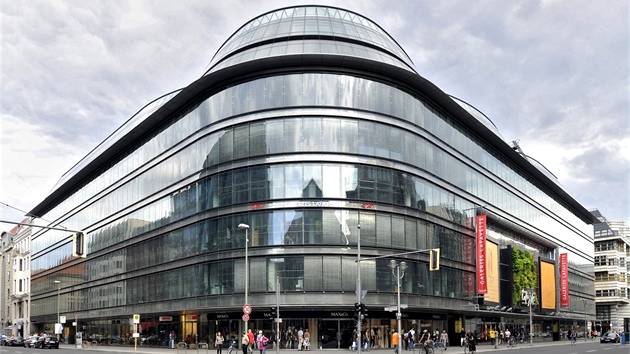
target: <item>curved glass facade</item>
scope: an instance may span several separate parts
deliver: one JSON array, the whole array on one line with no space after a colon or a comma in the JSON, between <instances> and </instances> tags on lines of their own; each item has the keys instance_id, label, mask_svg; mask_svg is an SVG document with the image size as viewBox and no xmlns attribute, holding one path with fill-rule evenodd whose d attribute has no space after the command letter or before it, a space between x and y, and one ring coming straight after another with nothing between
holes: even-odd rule
<instances>
[{"instance_id":1,"label":"curved glass facade","mask_svg":"<svg viewBox=\"0 0 630 354\"><path fill-rule=\"evenodd\" d=\"M56 287L49 282L51 271L62 277L61 312L76 312L96 325L109 318L119 320L138 310L150 317L205 315L204 325L213 327L211 318L221 312L231 320L243 304L246 270L251 275L248 290L251 302L263 307L271 304L268 295L276 290L276 279L287 296L287 311L346 311L353 306L357 271L356 248L361 225L362 287L370 292L366 302L380 307L394 293L395 281L387 264L391 258L407 261L409 267L399 289L408 300L410 315L422 320L430 303L440 321L431 325L454 329L455 318L474 315L466 307L471 297L477 296L474 215L488 212L489 239L500 250L519 247L542 259L554 262L559 252L570 253L571 280L583 282L571 285L571 297L584 298L592 280L593 246L591 227L563 199L468 127L460 123L461 119L480 120L493 133L497 129L479 111L462 118L435 104L419 88L356 69L318 68L255 73L245 82L225 83L182 104L187 88L167 96L143 118L163 106L173 113L150 130L141 131L134 117L95 152L118 148L115 143L128 133L141 138L112 155L118 157L94 168L90 178L70 187L67 175L59 183L72 190L54 204L42 206L47 212L41 217L87 233L87 259L72 259L72 236L62 231L38 231L32 239L32 312L36 320L45 324L56 311ZM354 56L386 66L412 69L411 62L394 40L369 20L336 8L302 7L275 11L249 22L227 41L214 58L210 70L199 82L207 83L219 71L255 58L292 55ZM441 248L440 272L429 272L426 251L400 257L400 253ZM249 224L249 268L245 270L245 236L239 224ZM326 33L325 38L295 37L299 33ZM345 30L342 41L332 38L341 24ZM263 320L265 314L257 313L252 319ZM79 163L74 169L88 168L88 164ZM312 319L330 316L312 313ZM180 302L195 304L182 309ZM387 320L391 314L375 313ZM326 303L319 300L325 291Z\"/></svg>"},{"instance_id":2,"label":"curved glass facade","mask_svg":"<svg viewBox=\"0 0 630 354\"><path fill-rule=\"evenodd\" d=\"M398 59L404 61L410 68L414 69L412 61L394 39L372 21L358 14L345 10L336 8L315 6L305 6L280 9L263 15L249 22L243 26L225 42L213 59L209 66L211 68L218 62L228 56L238 52L242 48L255 44L293 37L299 38L312 36L323 39L327 37L334 37L336 42L351 41L361 42L366 47L375 47L395 55Z\"/></svg>"}]
</instances>

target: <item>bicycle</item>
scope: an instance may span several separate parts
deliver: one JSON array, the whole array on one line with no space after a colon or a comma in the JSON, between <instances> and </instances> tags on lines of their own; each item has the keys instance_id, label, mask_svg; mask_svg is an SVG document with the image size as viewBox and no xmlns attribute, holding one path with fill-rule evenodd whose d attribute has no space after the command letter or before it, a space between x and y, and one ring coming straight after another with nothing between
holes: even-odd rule
<instances>
[{"instance_id":1,"label":"bicycle","mask_svg":"<svg viewBox=\"0 0 630 354\"><path fill-rule=\"evenodd\" d=\"M434 354L435 343L431 343L433 342L430 340L428 340L423 343L421 342L412 344L414 348L418 349L419 352L423 350L425 354Z\"/></svg>"},{"instance_id":2,"label":"bicycle","mask_svg":"<svg viewBox=\"0 0 630 354\"><path fill-rule=\"evenodd\" d=\"M232 340L229 347L227 351L227 354L236 354L238 352L237 343L235 340Z\"/></svg>"},{"instance_id":3,"label":"bicycle","mask_svg":"<svg viewBox=\"0 0 630 354\"><path fill-rule=\"evenodd\" d=\"M470 353L470 349L468 340L466 338L463 343L464 353L464 354L468 354Z\"/></svg>"},{"instance_id":4,"label":"bicycle","mask_svg":"<svg viewBox=\"0 0 630 354\"><path fill-rule=\"evenodd\" d=\"M508 349L510 347L515 348L516 346L516 341L515 337L512 336L508 338L507 345Z\"/></svg>"}]
</instances>

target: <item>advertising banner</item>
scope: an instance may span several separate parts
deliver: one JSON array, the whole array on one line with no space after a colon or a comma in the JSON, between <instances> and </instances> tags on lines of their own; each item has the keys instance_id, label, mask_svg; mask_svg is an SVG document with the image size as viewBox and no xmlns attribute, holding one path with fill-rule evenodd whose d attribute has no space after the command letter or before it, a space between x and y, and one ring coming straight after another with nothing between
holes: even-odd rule
<instances>
[{"instance_id":1,"label":"advertising banner","mask_svg":"<svg viewBox=\"0 0 630 354\"><path fill-rule=\"evenodd\" d=\"M559 255L559 265L560 287L560 307L569 307L569 302L568 269L568 253L563 253Z\"/></svg>"},{"instance_id":2,"label":"advertising banner","mask_svg":"<svg viewBox=\"0 0 630 354\"><path fill-rule=\"evenodd\" d=\"M486 294L488 291L487 285L486 256L486 214L476 216L476 235L477 257L477 284L478 294Z\"/></svg>"},{"instance_id":3,"label":"advertising banner","mask_svg":"<svg viewBox=\"0 0 630 354\"><path fill-rule=\"evenodd\" d=\"M541 277L540 282L541 308L546 309L555 310L556 306L556 289L555 268L555 264L543 261L540 261L540 271Z\"/></svg>"},{"instance_id":4,"label":"advertising banner","mask_svg":"<svg viewBox=\"0 0 630 354\"><path fill-rule=\"evenodd\" d=\"M498 245L492 242L488 241L486 243L486 253L487 257L486 259L487 281L487 292L484 296L484 301L487 302L499 303L499 268L498 249Z\"/></svg>"}]
</instances>

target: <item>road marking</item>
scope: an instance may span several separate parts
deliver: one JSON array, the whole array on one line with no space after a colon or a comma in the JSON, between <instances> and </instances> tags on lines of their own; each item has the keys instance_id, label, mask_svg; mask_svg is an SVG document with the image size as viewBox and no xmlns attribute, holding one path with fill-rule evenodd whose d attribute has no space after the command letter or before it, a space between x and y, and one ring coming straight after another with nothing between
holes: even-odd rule
<instances>
[{"instance_id":1,"label":"road marking","mask_svg":"<svg viewBox=\"0 0 630 354\"><path fill-rule=\"evenodd\" d=\"M587 350L589 351L585 351L588 352L595 352L598 350Z\"/></svg>"}]
</instances>

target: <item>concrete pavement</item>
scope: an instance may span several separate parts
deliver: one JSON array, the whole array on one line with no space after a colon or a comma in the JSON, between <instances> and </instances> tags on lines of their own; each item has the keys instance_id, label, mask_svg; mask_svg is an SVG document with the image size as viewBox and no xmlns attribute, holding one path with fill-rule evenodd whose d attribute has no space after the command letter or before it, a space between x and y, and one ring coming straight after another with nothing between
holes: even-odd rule
<instances>
[{"instance_id":1,"label":"concrete pavement","mask_svg":"<svg viewBox=\"0 0 630 354\"><path fill-rule=\"evenodd\" d=\"M131 353L154 354L216 354L216 348L202 349L171 349L163 347L138 346L114 345L107 345L89 346L85 348L78 348L74 345L66 344L61 344L60 348L69 349L74 349L89 352ZM504 345L499 346L495 349L494 345L486 344L477 345L477 353L487 353L510 350L530 348L529 343L518 343L515 348L509 348ZM554 346L570 345L570 341L564 340L563 341L533 342L533 348L540 348ZM347 354L354 353L348 349L310 349L313 354L323 353L330 354L334 352L347 352ZM463 348L457 346L450 347L445 351L437 350L435 354L463 353ZM370 349L369 354L393 354L393 349ZM297 349L280 349L279 354L300 354ZM413 351L403 350L400 354L420 354L418 350ZM589 343L593 343L596 341L578 341L576 345L581 345ZM265 354L275 354L277 349L267 349ZM222 354L227 354L227 349L223 348ZM260 354L257 350L252 354ZM235 354L241 354L240 350Z\"/></svg>"}]
</instances>

